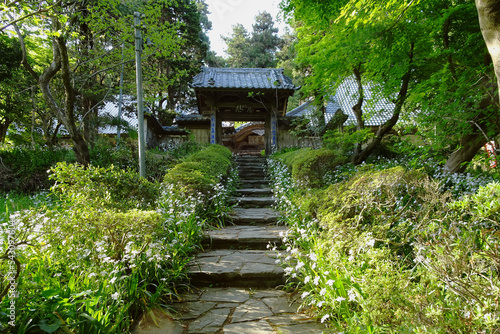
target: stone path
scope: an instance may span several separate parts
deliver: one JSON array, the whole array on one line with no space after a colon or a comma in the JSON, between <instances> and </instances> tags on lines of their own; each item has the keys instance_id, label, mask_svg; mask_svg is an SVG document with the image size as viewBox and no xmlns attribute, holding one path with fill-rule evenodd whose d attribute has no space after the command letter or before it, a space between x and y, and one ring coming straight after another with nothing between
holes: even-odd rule
<instances>
[{"instance_id":1,"label":"stone path","mask_svg":"<svg viewBox=\"0 0 500 334\"><path fill-rule=\"evenodd\" d=\"M286 227L276 225L279 213L269 207L275 202L266 177L265 157L241 156L235 159L239 166L241 186L236 197L231 200L237 204L231 216L232 224L222 229L208 231L204 240L205 251L201 253L189 264L191 283L197 288L193 293L181 296L180 301L174 304L169 312L156 310L143 319L136 331L137 334L157 334L161 333L184 334L227 334L304 333L319 334L324 332L325 327L298 309L300 303L299 296L279 289L285 281L283 268L276 264L277 252L266 249L269 242L279 245L281 241L280 234L286 232Z\"/></svg>"}]
</instances>

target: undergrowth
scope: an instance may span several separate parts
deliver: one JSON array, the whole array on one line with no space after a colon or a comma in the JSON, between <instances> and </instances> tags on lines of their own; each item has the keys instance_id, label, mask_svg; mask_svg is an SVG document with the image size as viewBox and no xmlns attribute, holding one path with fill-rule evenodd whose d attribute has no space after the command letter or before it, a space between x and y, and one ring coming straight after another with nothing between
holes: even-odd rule
<instances>
[{"instance_id":1,"label":"undergrowth","mask_svg":"<svg viewBox=\"0 0 500 334\"><path fill-rule=\"evenodd\" d=\"M326 324L336 333L495 333L500 325L500 311L497 300L500 290L498 271L500 260L499 238L500 184L495 182L470 182L467 191L460 191L466 177L458 177L429 175L425 169L410 168L395 161L380 159L371 165L356 166L342 165L330 173L330 186L319 189L305 189L302 180L295 179L290 168L276 160L270 160L271 173L278 202L277 208L283 212L290 231L283 239L287 254L282 260L291 288L301 291L304 307L310 307L321 321Z\"/></svg>"},{"instance_id":2,"label":"undergrowth","mask_svg":"<svg viewBox=\"0 0 500 334\"><path fill-rule=\"evenodd\" d=\"M156 307L161 306L168 310L171 301L177 299L179 294L188 288L186 266L192 255L198 250L203 230L213 223L213 212L226 212L228 196L236 175L229 162L224 166L216 166L224 173L215 177L201 187L190 185L190 192L183 192L176 181L151 182L139 177L133 169L123 170L112 166L83 168L74 164L60 163L51 170L51 177L54 182L51 192L24 202L23 197L13 194L2 196L1 202L6 205L0 216L1 235L0 290L0 333L126 333L132 330L140 316ZM205 148L200 158L208 164L208 160L227 161L227 148ZM197 159L195 153L185 161ZM51 201L44 201L45 196L50 196ZM224 223L216 220L215 225Z\"/></svg>"}]
</instances>

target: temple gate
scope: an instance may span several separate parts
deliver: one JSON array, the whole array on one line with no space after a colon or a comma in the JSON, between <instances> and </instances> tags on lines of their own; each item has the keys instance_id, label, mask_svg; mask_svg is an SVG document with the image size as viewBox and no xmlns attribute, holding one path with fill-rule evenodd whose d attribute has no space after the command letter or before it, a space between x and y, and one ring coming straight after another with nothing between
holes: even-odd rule
<instances>
[{"instance_id":1,"label":"temple gate","mask_svg":"<svg viewBox=\"0 0 500 334\"><path fill-rule=\"evenodd\" d=\"M291 79L284 74L282 69L258 68L203 68L201 73L195 76L191 85L195 90L199 112L201 116L210 118L210 143L222 144L222 122L226 121L257 122L263 122L265 131L265 149L267 155L277 146L278 134L278 117L285 115L287 107L288 99L298 88L293 84Z\"/></svg>"}]
</instances>

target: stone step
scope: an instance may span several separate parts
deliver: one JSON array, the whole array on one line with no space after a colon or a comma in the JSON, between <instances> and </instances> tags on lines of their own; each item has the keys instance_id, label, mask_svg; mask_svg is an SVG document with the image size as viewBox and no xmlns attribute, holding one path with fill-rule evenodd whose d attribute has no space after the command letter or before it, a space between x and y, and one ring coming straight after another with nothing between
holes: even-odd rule
<instances>
[{"instance_id":1,"label":"stone step","mask_svg":"<svg viewBox=\"0 0 500 334\"><path fill-rule=\"evenodd\" d=\"M188 264L189 274L192 284L196 286L220 286L243 287L259 287L263 288L274 287L281 285L285 283L284 270L276 262L278 255L277 251L255 250L228 250L226 249L209 251L199 254Z\"/></svg>"},{"instance_id":2,"label":"stone step","mask_svg":"<svg viewBox=\"0 0 500 334\"><path fill-rule=\"evenodd\" d=\"M255 163L262 164L267 164L267 159L263 158L259 158L253 157L255 158L237 158L232 161L236 162L238 164L257 164Z\"/></svg>"},{"instance_id":3,"label":"stone step","mask_svg":"<svg viewBox=\"0 0 500 334\"><path fill-rule=\"evenodd\" d=\"M282 240L280 235L286 232L288 228L284 226L259 226L239 225L237 226L228 226L222 229L212 230L207 231L202 242L202 245L211 249L245 249L266 250L270 242L273 245L282 245Z\"/></svg>"},{"instance_id":4,"label":"stone step","mask_svg":"<svg viewBox=\"0 0 500 334\"><path fill-rule=\"evenodd\" d=\"M247 173L256 173L267 174L267 169L264 167L250 166L252 167L239 167L239 169L238 169L240 174Z\"/></svg>"},{"instance_id":5,"label":"stone step","mask_svg":"<svg viewBox=\"0 0 500 334\"><path fill-rule=\"evenodd\" d=\"M279 212L269 208L238 208L234 208L230 217L233 224L240 225L254 224L258 225L265 224L271 224L277 222L279 216L280 216Z\"/></svg>"},{"instance_id":6,"label":"stone step","mask_svg":"<svg viewBox=\"0 0 500 334\"><path fill-rule=\"evenodd\" d=\"M276 203L274 202L277 200L273 197L235 197L231 198L231 203L236 203L241 207L267 207L271 206Z\"/></svg>"},{"instance_id":7,"label":"stone step","mask_svg":"<svg viewBox=\"0 0 500 334\"><path fill-rule=\"evenodd\" d=\"M236 165L242 167L249 167L247 168L253 167L260 168L267 168L267 162L265 161L235 161Z\"/></svg>"},{"instance_id":8,"label":"stone step","mask_svg":"<svg viewBox=\"0 0 500 334\"><path fill-rule=\"evenodd\" d=\"M264 160L260 161L240 161L236 160L235 162L238 166L253 167L267 167L267 161Z\"/></svg>"},{"instance_id":9,"label":"stone step","mask_svg":"<svg viewBox=\"0 0 500 334\"><path fill-rule=\"evenodd\" d=\"M264 196L272 195L273 193L272 189L270 188L243 188L236 190L236 193L243 196L259 197Z\"/></svg>"},{"instance_id":10,"label":"stone step","mask_svg":"<svg viewBox=\"0 0 500 334\"><path fill-rule=\"evenodd\" d=\"M254 179L248 178L250 179L244 178L246 179L240 179L240 187L243 188L258 188L256 189L268 188L269 186L269 181L264 179Z\"/></svg>"},{"instance_id":11,"label":"stone step","mask_svg":"<svg viewBox=\"0 0 500 334\"><path fill-rule=\"evenodd\" d=\"M262 180L267 174L268 173L262 172L250 172L240 171L239 174L240 180Z\"/></svg>"},{"instance_id":12,"label":"stone step","mask_svg":"<svg viewBox=\"0 0 500 334\"><path fill-rule=\"evenodd\" d=\"M246 173L259 173L262 175L268 175L267 169L265 168L252 167L250 168L239 168L238 171L240 175L244 175Z\"/></svg>"},{"instance_id":13,"label":"stone step","mask_svg":"<svg viewBox=\"0 0 500 334\"><path fill-rule=\"evenodd\" d=\"M246 155L235 156L234 160L239 162L240 161L248 162L249 160L250 162L257 161L266 161L266 156Z\"/></svg>"},{"instance_id":14,"label":"stone step","mask_svg":"<svg viewBox=\"0 0 500 334\"><path fill-rule=\"evenodd\" d=\"M269 181L265 179L264 180L262 175L243 175L245 176L240 176L240 181L239 179L240 184L244 184L245 186L243 187L248 188L262 188L262 185L267 185L269 188Z\"/></svg>"}]
</instances>

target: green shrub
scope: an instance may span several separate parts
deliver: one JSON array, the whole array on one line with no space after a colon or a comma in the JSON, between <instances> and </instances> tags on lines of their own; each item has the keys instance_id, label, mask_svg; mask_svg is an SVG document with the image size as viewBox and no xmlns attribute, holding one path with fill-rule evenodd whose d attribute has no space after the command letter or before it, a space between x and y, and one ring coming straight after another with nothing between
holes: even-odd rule
<instances>
[{"instance_id":1,"label":"green shrub","mask_svg":"<svg viewBox=\"0 0 500 334\"><path fill-rule=\"evenodd\" d=\"M221 216L225 213L228 190L219 180L209 191L210 197L191 197L180 191L177 182L162 185L160 193L157 185L139 177L135 172L114 168L90 167L86 169L76 165L61 163L54 167L51 175L56 184L51 189L62 201L53 201L51 209L43 207L24 211L0 213L0 252L4 253L7 246L7 227L16 229L16 257L23 265L21 274L17 280L16 325L12 330L18 333L58 332L89 333L125 333L130 331L140 315L159 305L166 306L187 284L187 264L199 246L205 224L205 217L211 213ZM218 173L220 166L209 162L202 156L197 162L190 158L188 164L196 165L198 171ZM230 154L223 148L214 147L206 150L216 161L230 164ZM5 287L4 274L11 263L3 260L0 264L0 291ZM8 328L6 314L0 312L0 328ZM5 297L0 300L0 309L7 309L11 299ZM18 200L9 196L0 201ZM9 204L9 208L24 208Z\"/></svg>"},{"instance_id":2,"label":"green shrub","mask_svg":"<svg viewBox=\"0 0 500 334\"><path fill-rule=\"evenodd\" d=\"M121 169L138 169L138 153L135 147L137 144L128 138L120 141L118 146L112 142L111 138L100 136L89 148L90 160L92 165L96 167L104 167L106 168L113 165Z\"/></svg>"},{"instance_id":3,"label":"green shrub","mask_svg":"<svg viewBox=\"0 0 500 334\"><path fill-rule=\"evenodd\" d=\"M200 238L202 226L194 215L174 221L156 211L130 210L123 212L89 207L74 207L70 210L57 210L49 211L35 210L14 214L10 219L16 228L17 258L23 265L22 272L17 281L16 317L14 333L34 333L52 331L82 333L128 333L139 315L176 294L177 286L186 282L185 268ZM0 302L0 309L6 309L11 301L6 296ZM0 265L0 272L7 272L9 264L4 260ZM8 328L5 316L0 313L0 324ZM0 289L5 287L5 281L1 280ZM22 247L24 243L29 243L30 247Z\"/></svg>"},{"instance_id":4,"label":"green shrub","mask_svg":"<svg viewBox=\"0 0 500 334\"><path fill-rule=\"evenodd\" d=\"M59 161L75 162L73 150L62 148L53 149L38 147L33 148L29 147L15 147L9 149L5 148L0 150L0 190L6 192L10 191L33 192L49 188L51 183L49 181L47 171Z\"/></svg>"},{"instance_id":5,"label":"green shrub","mask_svg":"<svg viewBox=\"0 0 500 334\"><path fill-rule=\"evenodd\" d=\"M284 271L293 279L289 281L303 290L302 298L320 317L338 331L346 333L494 333L500 324L500 311L497 301L500 289L499 270L500 256L499 211L500 184L493 183L455 203L450 193L441 191L442 185L426 176L423 170L406 170L401 167L386 168L368 165L357 169L348 179L324 189L305 192L284 179L290 178L277 166L272 178L284 180L275 183L275 193L279 200L279 205L286 208L286 219L291 229L284 240L290 255Z\"/></svg>"},{"instance_id":6,"label":"green shrub","mask_svg":"<svg viewBox=\"0 0 500 334\"><path fill-rule=\"evenodd\" d=\"M274 156L273 157L279 160L291 169L292 175L299 182L308 187L320 187L324 186L326 182L324 177L326 172L331 171L338 166L348 162L347 158L331 150L325 148L317 149L317 150L305 148Z\"/></svg>"},{"instance_id":7,"label":"green shrub","mask_svg":"<svg viewBox=\"0 0 500 334\"><path fill-rule=\"evenodd\" d=\"M397 254L403 256L408 261L412 262L412 249L411 245L414 240L415 233L428 218L438 212L447 211L446 204L450 198L449 194L441 194L439 190L439 182L431 181L423 171L408 171L401 167L397 167L381 170L375 170L369 166L365 168L347 181L330 186L316 197L316 200L310 201L315 207L307 208L318 218L326 233L332 236L340 230L347 234L351 233L356 234L360 231L370 231L382 246L394 249Z\"/></svg>"},{"instance_id":8,"label":"green shrub","mask_svg":"<svg viewBox=\"0 0 500 334\"><path fill-rule=\"evenodd\" d=\"M58 163L51 171L50 179L54 181L55 183L51 190L63 201L73 205L89 206L90 205L107 208L112 208L120 210L126 210L135 208L140 209L150 209L155 207L155 202L159 194L159 189L158 184L153 183L139 176L139 174L131 170L122 170L112 166L107 168L90 166L86 168L76 164Z\"/></svg>"},{"instance_id":9,"label":"green shrub","mask_svg":"<svg viewBox=\"0 0 500 334\"><path fill-rule=\"evenodd\" d=\"M427 285L436 289L442 289L441 293L431 295L426 301L427 309L435 308L437 314L431 314L441 328L448 328L456 332L477 333L481 332L492 333L500 327L500 311L497 300L500 289L499 271L500 257L500 250L498 246L500 242L500 183L491 183L481 188L474 194L466 196L462 200L450 203L449 207L452 211L430 220L419 233L415 247L417 251L416 262L420 264L421 279L426 281Z\"/></svg>"},{"instance_id":10,"label":"green shrub","mask_svg":"<svg viewBox=\"0 0 500 334\"><path fill-rule=\"evenodd\" d=\"M191 139L172 147L165 151L172 160L177 161L178 161L190 155L199 151L204 147L193 139Z\"/></svg>"},{"instance_id":11,"label":"green shrub","mask_svg":"<svg viewBox=\"0 0 500 334\"><path fill-rule=\"evenodd\" d=\"M178 164L165 174L164 182L170 184L174 184L179 191L189 195L193 195L200 193L207 195L221 179L227 177L229 173L231 165L231 154L230 150L220 145L210 145L200 151L190 155L184 159L184 161Z\"/></svg>"},{"instance_id":12,"label":"green shrub","mask_svg":"<svg viewBox=\"0 0 500 334\"><path fill-rule=\"evenodd\" d=\"M98 167L106 167L114 166L126 170L139 171L139 164L138 157L137 142L129 139L123 140L117 146L113 143L105 138L100 138L90 149L91 165ZM201 149L201 145L188 141L165 151L161 151L157 149L146 150L145 154L146 178L151 181L161 181L168 170L176 164L180 159Z\"/></svg>"},{"instance_id":13,"label":"green shrub","mask_svg":"<svg viewBox=\"0 0 500 334\"><path fill-rule=\"evenodd\" d=\"M354 152L355 146L359 143L366 143L369 139L374 137L374 134L370 128L366 128L361 130L356 130L355 126L351 126L341 132L337 130L328 130L322 137L324 145L327 148L333 150L339 154L346 154L350 155Z\"/></svg>"}]
</instances>

